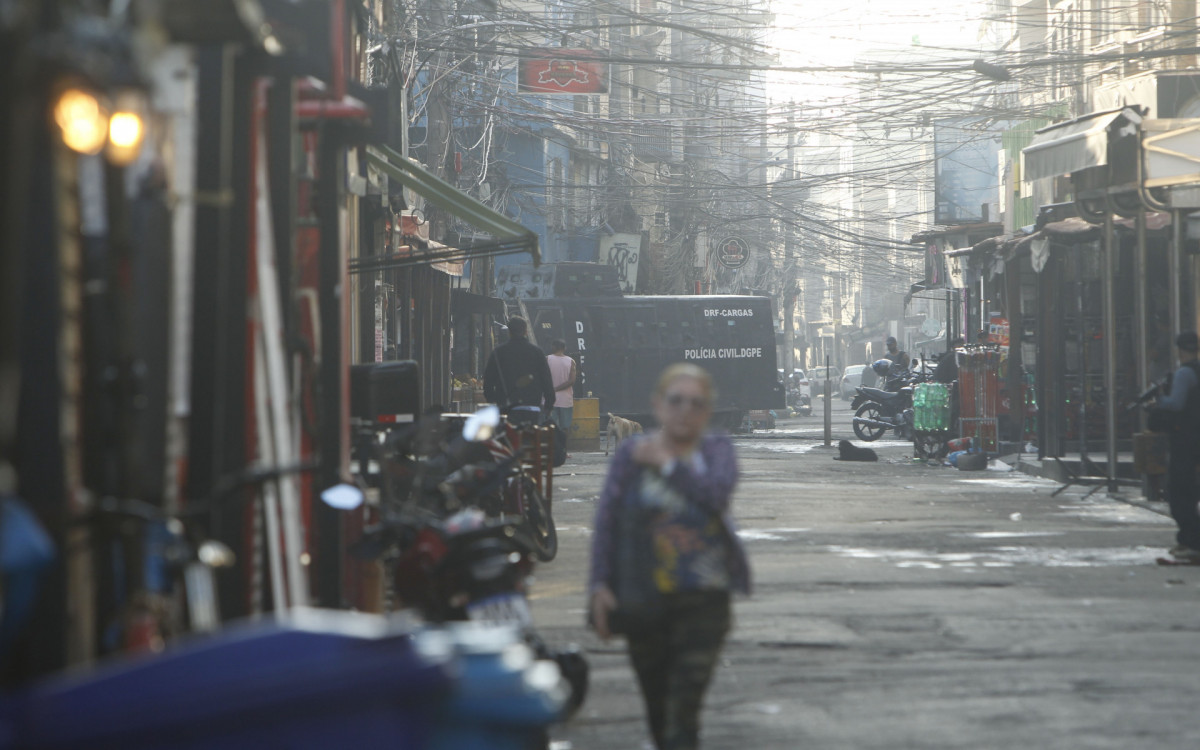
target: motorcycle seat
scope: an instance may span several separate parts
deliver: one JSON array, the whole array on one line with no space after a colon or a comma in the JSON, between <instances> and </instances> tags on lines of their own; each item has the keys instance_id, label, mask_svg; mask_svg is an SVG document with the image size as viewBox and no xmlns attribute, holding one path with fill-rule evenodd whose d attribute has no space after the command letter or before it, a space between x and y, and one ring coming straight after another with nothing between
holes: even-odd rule
<instances>
[{"instance_id":1,"label":"motorcycle seat","mask_svg":"<svg viewBox=\"0 0 1200 750\"><path fill-rule=\"evenodd\" d=\"M875 401L882 403L900 398L903 395L902 392L891 392L876 388L863 387L862 391L866 396Z\"/></svg>"}]
</instances>

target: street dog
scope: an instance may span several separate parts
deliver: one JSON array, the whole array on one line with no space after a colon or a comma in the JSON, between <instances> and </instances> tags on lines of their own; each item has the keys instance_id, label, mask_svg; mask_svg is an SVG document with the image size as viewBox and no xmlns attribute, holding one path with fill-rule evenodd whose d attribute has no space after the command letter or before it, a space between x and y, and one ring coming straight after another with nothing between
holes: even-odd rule
<instances>
[{"instance_id":1,"label":"street dog","mask_svg":"<svg viewBox=\"0 0 1200 750\"><path fill-rule=\"evenodd\" d=\"M608 413L608 419L605 454L607 457L610 448L614 450L619 446L621 441L633 435L643 433L642 425L637 422Z\"/></svg>"},{"instance_id":2,"label":"street dog","mask_svg":"<svg viewBox=\"0 0 1200 750\"><path fill-rule=\"evenodd\" d=\"M839 454L834 460L849 461L874 462L879 460L875 451L869 448L857 446L852 443L848 440L843 439L839 441L838 448Z\"/></svg>"}]
</instances>

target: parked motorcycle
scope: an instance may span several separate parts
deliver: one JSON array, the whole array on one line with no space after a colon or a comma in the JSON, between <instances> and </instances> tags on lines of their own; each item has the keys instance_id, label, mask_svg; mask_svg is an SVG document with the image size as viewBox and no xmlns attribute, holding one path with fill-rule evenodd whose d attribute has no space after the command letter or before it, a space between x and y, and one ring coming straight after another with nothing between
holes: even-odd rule
<instances>
[{"instance_id":1,"label":"parked motorcycle","mask_svg":"<svg viewBox=\"0 0 1200 750\"><path fill-rule=\"evenodd\" d=\"M364 477L367 483L380 488L384 507L412 505L437 518L446 518L469 506L481 509L488 517L526 525L537 557L546 563L557 555L557 535L549 500L525 465L524 457L543 453L541 444L530 445L529 428L540 421L540 411L535 407L514 407L506 420L493 405L466 419L428 415L419 424L399 429L388 429L380 440L371 435L359 442L360 466L374 467L374 471Z\"/></svg>"},{"instance_id":2,"label":"parked motorcycle","mask_svg":"<svg viewBox=\"0 0 1200 750\"><path fill-rule=\"evenodd\" d=\"M549 501L535 480L525 469L522 452L539 453L541 445L524 445L523 428L539 423L540 411L537 407L517 407L511 410L508 419L503 419L496 407L486 407L469 419L463 428L462 437L466 442L482 445L486 450L488 458L467 463L446 476L437 486L448 505L460 507L471 505L482 508L489 516L505 521L514 517L523 520L532 540L534 554L544 563L553 560L557 553L558 541Z\"/></svg>"},{"instance_id":3,"label":"parked motorcycle","mask_svg":"<svg viewBox=\"0 0 1200 750\"><path fill-rule=\"evenodd\" d=\"M812 409L811 398L809 394L801 392L800 387L790 387L787 393L787 403L791 407L801 416L808 416L812 414Z\"/></svg>"},{"instance_id":4,"label":"parked motorcycle","mask_svg":"<svg viewBox=\"0 0 1200 750\"><path fill-rule=\"evenodd\" d=\"M914 385L924 379L924 375L912 372L886 359L880 359L871 365L872 369L884 382L885 388L857 387L851 406L856 411L853 420L853 429L858 438L867 442L879 440L890 430L894 430L896 436L903 440L912 439L914 415L912 394Z\"/></svg>"},{"instance_id":5,"label":"parked motorcycle","mask_svg":"<svg viewBox=\"0 0 1200 750\"><path fill-rule=\"evenodd\" d=\"M361 559L384 560L396 606L412 610L428 622L481 621L511 625L519 629L538 658L554 661L572 688L568 704L571 713L582 704L587 690L588 664L579 649L573 646L559 652L549 648L535 631L527 597L527 586L536 559L545 559L546 531L527 514L491 516L476 504L498 488L505 497L510 495L505 489L521 478L518 461L504 438L505 430L495 407L487 407L466 421L461 436L464 441L504 452L497 462L466 464L447 475L437 486L448 500L460 502L463 508L445 519L413 502L381 509L381 521L367 528L361 538L351 546L351 554ZM336 507L350 509L352 504L338 503ZM462 444L454 444L451 450L461 450Z\"/></svg>"}]
</instances>

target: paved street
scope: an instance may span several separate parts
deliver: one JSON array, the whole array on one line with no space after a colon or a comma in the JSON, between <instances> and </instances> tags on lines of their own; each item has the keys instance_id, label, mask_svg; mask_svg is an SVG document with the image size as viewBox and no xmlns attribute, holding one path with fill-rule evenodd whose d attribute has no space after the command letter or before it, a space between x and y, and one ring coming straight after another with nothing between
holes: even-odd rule
<instances>
[{"instance_id":1,"label":"paved street","mask_svg":"<svg viewBox=\"0 0 1200 750\"><path fill-rule=\"evenodd\" d=\"M737 439L743 475L734 505L757 577L756 594L736 604L737 621L704 715L706 750L777 748L851 749L944 748L1181 748L1200 748L1200 717L1196 708L1200 568L1158 568L1153 561L1171 542L1171 521L1151 511L1074 489L1051 499L1055 484L1014 471L964 472L912 463L910 445L878 442L879 464L837 463L820 442L820 408L814 416L781 423L776 433ZM554 733L558 748L581 750L641 748L646 739L636 686L619 641L603 644L583 628L583 589L591 516L607 462L602 454L576 454L557 479L555 497L562 549L557 560L541 569L536 586L535 616L548 639L584 643L593 664L592 692L580 716ZM833 437L850 437L849 414L839 400Z\"/></svg>"}]
</instances>

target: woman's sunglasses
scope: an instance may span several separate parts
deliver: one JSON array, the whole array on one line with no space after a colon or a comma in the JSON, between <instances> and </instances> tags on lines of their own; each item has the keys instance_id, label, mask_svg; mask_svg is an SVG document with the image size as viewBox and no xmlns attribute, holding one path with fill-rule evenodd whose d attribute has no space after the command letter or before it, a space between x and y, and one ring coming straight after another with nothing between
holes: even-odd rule
<instances>
[{"instance_id":1,"label":"woman's sunglasses","mask_svg":"<svg viewBox=\"0 0 1200 750\"><path fill-rule=\"evenodd\" d=\"M696 410L703 410L709 407L709 403L706 398L695 396L687 396L676 393L665 396L664 400L667 405L673 408L678 408L685 404Z\"/></svg>"}]
</instances>

